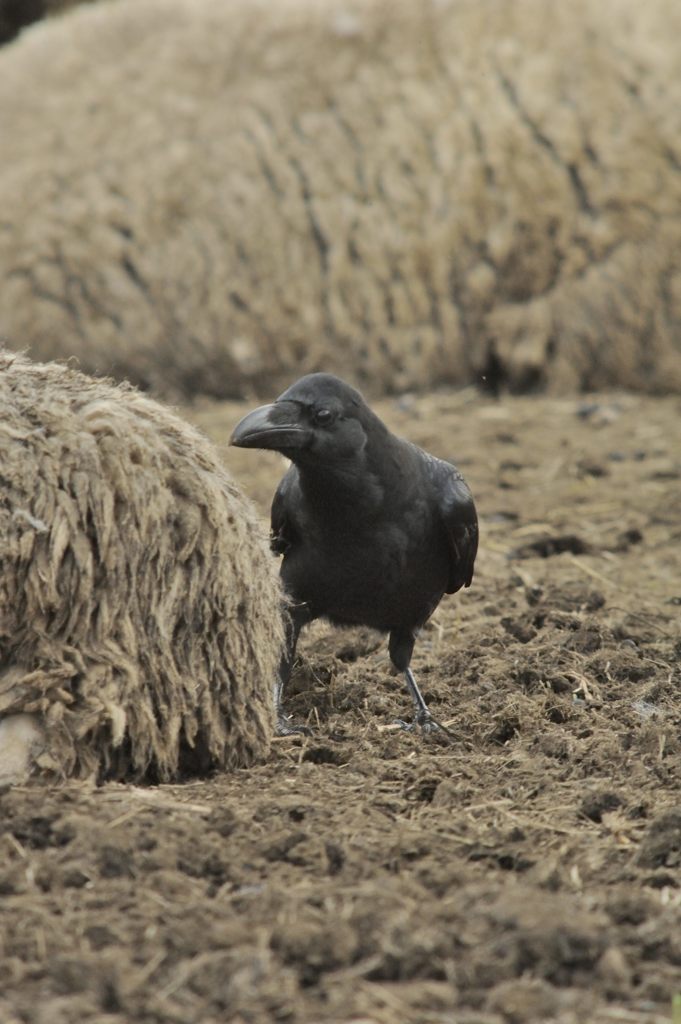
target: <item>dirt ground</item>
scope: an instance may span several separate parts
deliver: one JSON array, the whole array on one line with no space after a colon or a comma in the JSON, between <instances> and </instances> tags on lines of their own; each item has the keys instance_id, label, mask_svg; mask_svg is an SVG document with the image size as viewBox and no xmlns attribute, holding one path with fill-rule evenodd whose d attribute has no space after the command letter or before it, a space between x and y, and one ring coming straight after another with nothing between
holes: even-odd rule
<instances>
[{"instance_id":1,"label":"dirt ground","mask_svg":"<svg viewBox=\"0 0 681 1024\"><path fill-rule=\"evenodd\" d=\"M481 552L472 589L445 600L417 644L413 667L433 711L452 733L424 737L398 730L392 719L410 712L406 687L389 672L385 641L372 634L313 627L303 642L288 709L314 728L310 738L277 740L268 762L253 770L172 787L22 787L0 793L0 1021L4 1024L121 1024L125 1022L335 1024L607 1024L679 1024L681 995L681 400L615 394L566 399L486 399L470 390L379 402L375 407L399 433L458 463L475 492L481 518ZM225 460L265 513L284 463L275 455L224 449ZM184 411L221 444L246 405L219 404Z\"/></svg>"}]
</instances>

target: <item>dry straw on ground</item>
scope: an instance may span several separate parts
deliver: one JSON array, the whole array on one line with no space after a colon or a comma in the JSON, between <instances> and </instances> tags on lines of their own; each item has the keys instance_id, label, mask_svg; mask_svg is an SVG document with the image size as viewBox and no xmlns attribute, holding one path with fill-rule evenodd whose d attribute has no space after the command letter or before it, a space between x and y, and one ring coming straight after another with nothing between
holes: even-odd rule
<instances>
[{"instance_id":1,"label":"dry straw on ground","mask_svg":"<svg viewBox=\"0 0 681 1024\"><path fill-rule=\"evenodd\" d=\"M681 389L681 77L681 6L674 0L609 0L558 5L539 0L270 0L118 0L84 7L31 28L1 54L0 131L7 152L0 168L0 334L44 357L76 353L85 369L124 375L166 391L231 396L271 389L304 369L339 370L373 392L467 381L485 373L514 387L591 388L613 383L653 391Z\"/></svg>"},{"instance_id":2,"label":"dry straw on ground","mask_svg":"<svg viewBox=\"0 0 681 1024\"><path fill-rule=\"evenodd\" d=\"M37 762L47 772L64 775L170 779L183 772L249 764L268 750L272 723L271 688L280 652L281 610L276 570L252 508L226 473L209 441L171 412L129 388L90 379L61 365L39 365L0 351L0 726L17 723L24 732L33 720L44 727L44 749Z\"/></svg>"}]
</instances>

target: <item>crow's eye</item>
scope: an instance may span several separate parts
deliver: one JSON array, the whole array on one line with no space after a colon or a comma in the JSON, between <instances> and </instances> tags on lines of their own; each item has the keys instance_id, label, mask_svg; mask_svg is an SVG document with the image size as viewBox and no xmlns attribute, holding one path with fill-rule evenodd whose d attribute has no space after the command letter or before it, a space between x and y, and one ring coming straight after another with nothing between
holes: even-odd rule
<instances>
[{"instance_id":1,"label":"crow's eye","mask_svg":"<svg viewBox=\"0 0 681 1024\"><path fill-rule=\"evenodd\" d=\"M313 419L316 425L327 425L332 421L333 417L331 410L324 408L322 408L315 411Z\"/></svg>"}]
</instances>

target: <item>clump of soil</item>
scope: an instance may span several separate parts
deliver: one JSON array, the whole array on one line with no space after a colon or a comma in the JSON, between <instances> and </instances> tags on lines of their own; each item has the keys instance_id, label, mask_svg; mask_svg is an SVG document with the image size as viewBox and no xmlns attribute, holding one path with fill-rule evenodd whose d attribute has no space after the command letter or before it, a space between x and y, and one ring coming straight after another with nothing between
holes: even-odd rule
<instances>
[{"instance_id":1,"label":"clump of soil","mask_svg":"<svg viewBox=\"0 0 681 1024\"><path fill-rule=\"evenodd\" d=\"M678 400L594 397L594 404L618 409L616 417L580 417L578 401L539 399L493 403L466 392L377 405L396 431L459 463L475 493L481 516L481 554L471 591L446 599L418 641L413 665L427 699L452 736L407 734L392 724L411 710L402 680L390 673L384 640L364 630L341 632L318 624L304 635L287 709L314 730L308 738L278 740L266 765L181 786L25 787L0 793L0 899L1 903L0 1020L33 1024L159 1022L328 1024L529 1024L533 1022L670 1024L672 996L681 991L681 818L678 810L681 761L681 455L678 448ZM232 450L229 465L265 512L283 464L268 454ZM196 407L190 414L219 441L246 408L233 404Z\"/></svg>"}]
</instances>

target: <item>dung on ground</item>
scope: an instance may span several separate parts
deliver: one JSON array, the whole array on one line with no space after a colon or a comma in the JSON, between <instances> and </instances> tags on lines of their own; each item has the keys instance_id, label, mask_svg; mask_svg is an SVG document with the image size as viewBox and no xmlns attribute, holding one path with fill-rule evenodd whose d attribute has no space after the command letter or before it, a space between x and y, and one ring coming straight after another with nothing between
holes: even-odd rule
<instances>
[{"instance_id":1,"label":"dung on ground","mask_svg":"<svg viewBox=\"0 0 681 1024\"><path fill-rule=\"evenodd\" d=\"M405 734L390 723L405 711L404 687L389 672L384 641L364 631L310 630L302 646L290 710L309 719L314 734L302 741L281 740L264 766L183 786L17 789L2 794L0 891L3 905L2 1019L40 1024L70 1022L245 1021L483 1024L670 1022L672 996L681 989L681 864L679 657L681 458L677 442L680 402L613 393L580 399L510 399L495 403L465 391L378 402L377 410L397 432L459 462L477 496L483 530L479 567L472 590L444 601L416 649L415 667L428 701L455 736L454 742ZM265 513L282 460L224 449L229 468ZM206 402L187 413L220 444L246 405Z\"/></svg>"}]
</instances>

